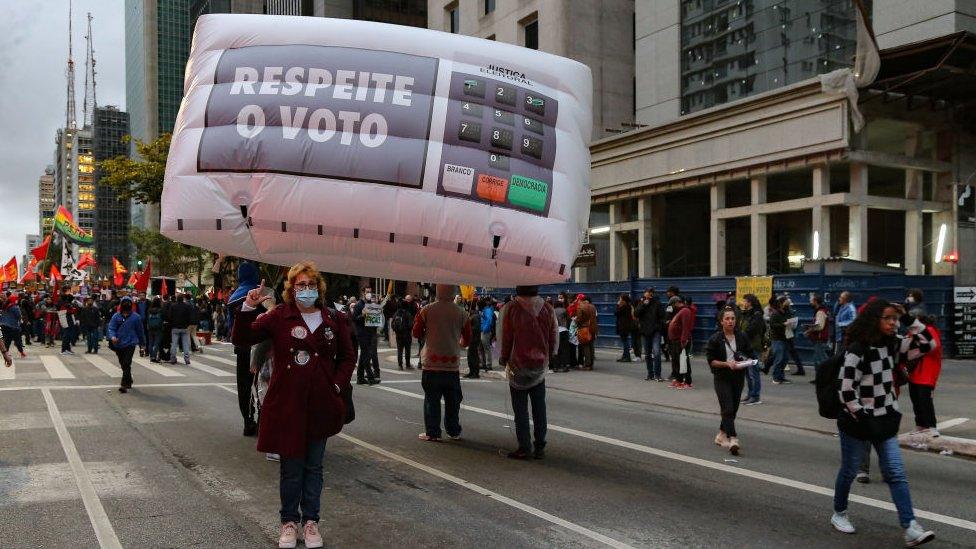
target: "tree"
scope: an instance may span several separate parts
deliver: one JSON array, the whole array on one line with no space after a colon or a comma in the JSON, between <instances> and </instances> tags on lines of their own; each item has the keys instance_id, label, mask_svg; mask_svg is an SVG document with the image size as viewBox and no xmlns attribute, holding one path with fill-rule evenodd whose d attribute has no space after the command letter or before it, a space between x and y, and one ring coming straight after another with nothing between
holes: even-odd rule
<instances>
[{"instance_id":1,"label":"tree","mask_svg":"<svg viewBox=\"0 0 976 549\"><path fill-rule=\"evenodd\" d=\"M124 200L131 199L138 203L147 204L155 204L160 202L167 159L172 135L165 133L149 143L136 139L136 148L139 159L135 159L124 156L118 156L98 163L101 170L100 184L108 185L114 188L119 199ZM131 136L126 136L122 139L128 144Z\"/></svg>"},{"instance_id":2,"label":"tree","mask_svg":"<svg viewBox=\"0 0 976 549\"><path fill-rule=\"evenodd\" d=\"M153 273L161 275L173 275L190 272L197 274L197 287L202 284L202 274L211 254L206 250L174 241L153 230L130 227L130 238L136 249L137 257L151 258L153 262Z\"/></svg>"}]
</instances>

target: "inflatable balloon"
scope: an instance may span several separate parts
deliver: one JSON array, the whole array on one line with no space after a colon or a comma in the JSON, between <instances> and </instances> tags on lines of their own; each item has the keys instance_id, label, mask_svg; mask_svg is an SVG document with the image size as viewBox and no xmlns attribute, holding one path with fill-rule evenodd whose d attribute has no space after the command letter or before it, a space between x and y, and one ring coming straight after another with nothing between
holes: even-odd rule
<instances>
[{"instance_id":1,"label":"inflatable balloon","mask_svg":"<svg viewBox=\"0 0 976 549\"><path fill-rule=\"evenodd\" d=\"M226 254L282 265L310 258L324 271L407 280L492 286L550 283L566 280L589 220L589 139L591 131L591 74L586 65L546 53L482 39L417 28L349 20L257 15L205 15L198 20L186 72L184 96L173 134L162 198L161 232L172 239Z\"/></svg>"}]
</instances>

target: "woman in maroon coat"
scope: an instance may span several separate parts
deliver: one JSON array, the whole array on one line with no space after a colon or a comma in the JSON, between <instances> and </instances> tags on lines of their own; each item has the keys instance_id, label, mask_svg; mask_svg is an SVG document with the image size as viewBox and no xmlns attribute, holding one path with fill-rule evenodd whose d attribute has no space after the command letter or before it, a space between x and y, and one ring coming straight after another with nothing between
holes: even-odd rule
<instances>
[{"instance_id":1,"label":"woman in maroon coat","mask_svg":"<svg viewBox=\"0 0 976 549\"><path fill-rule=\"evenodd\" d=\"M339 432L344 422L345 406L340 394L341 387L348 386L355 365L350 333L341 313L322 307L325 283L314 264L302 261L290 269L285 286L284 303L259 316L257 308L264 299L264 283L250 291L234 324L232 340L235 345L252 345L267 339L272 340L274 367L267 395L262 405L257 450L280 454L281 535L279 548L295 548L298 524L303 524L306 548L323 547L323 541L317 527L323 483L322 466L326 438Z\"/></svg>"}]
</instances>

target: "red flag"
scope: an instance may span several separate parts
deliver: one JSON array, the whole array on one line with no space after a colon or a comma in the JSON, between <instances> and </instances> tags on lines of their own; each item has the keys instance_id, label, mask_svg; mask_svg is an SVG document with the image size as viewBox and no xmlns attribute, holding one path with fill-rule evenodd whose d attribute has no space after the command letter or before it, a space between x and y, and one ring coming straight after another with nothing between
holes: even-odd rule
<instances>
[{"instance_id":1,"label":"red flag","mask_svg":"<svg viewBox=\"0 0 976 549\"><path fill-rule=\"evenodd\" d=\"M117 260L117 258L113 257L114 284L117 287L122 285L124 280L123 275L128 273L127 269Z\"/></svg>"},{"instance_id":2,"label":"red flag","mask_svg":"<svg viewBox=\"0 0 976 549\"><path fill-rule=\"evenodd\" d=\"M90 265L95 265L96 263L95 259L91 254L86 252L81 255L75 267L76 269L81 270Z\"/></svg>"},{"instance_id":3,"label":"red flag","mask_svg":"<svg viewBox=\"0 0 976 549\"><path fill-rule=\"evenodd\" d=\"M19 282L20 284L24 284L26 282L35 280L35 274L32 269L28 269L21 278Z\"/></svg>"},{"instance_id":4,"label":"red flag","mask_svg":"<svg viewBox=\"0 0 976 549\"><path fill-rule=\"evenodd\" d=\"M146 269L141 273L138 279L134 285L134 288L138 291L142 293L147 293L151 278L151 258L147 263Z\"/></svg>"},{"instance_id":5,"label":"red flag","mask_svg":"<svg viewBox=\"0 0 976 549\"><path fill-rule=\"evenodd\" d=\"M63 278L56 264L52 263L50 273L50 283L53 287L57 281L61 281Z\"/></svg>"},{"instance_id":6,"label":"red flag","mask_svg":"<svg viewBox=\"0 0 976 549\"><path fill-rule=\"evenodd\" d=\"M168 296L168 287L165 278L161 278L161 287L160 296L164 297Z\"/></svg>"},{"instance_id":7,"label":"red flag","mask_svg":"<svg viewBox=\"0 0 976 549\"><path fill-rule=\"evenodd\" d=\"M18 264L16 258L17 257L12 257L3 268L5 281L10 282L15 282L18 280L19 274Z\"/></svg>"},{"instance_id":8,"label":"red flag","mask_svg":"<svg viewBox=\"0 0 976 549\"><path fill-rule=\"evenodd\" d=\"M130 277L126 285L130 287L133 287L136 283L138 279L138 277L141 273L137 272L133 272Z\"/></svg>"},{"instance_id":9,"label":"red flag","mask_svg":"<svg viewBox=\"0 0 976 549\"><path fill-rule=\"evenodd\" d=\"M51 235L49 234L39 246L31 249L30 253L38 262L42 261L46 258L51 241Z\"/></svg>"}]
</instances>

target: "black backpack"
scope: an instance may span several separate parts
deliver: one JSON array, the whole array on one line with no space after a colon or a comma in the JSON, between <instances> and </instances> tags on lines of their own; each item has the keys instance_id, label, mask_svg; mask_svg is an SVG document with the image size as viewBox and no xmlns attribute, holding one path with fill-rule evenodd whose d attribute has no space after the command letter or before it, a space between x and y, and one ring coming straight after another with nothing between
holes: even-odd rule
<instances>
[{"instance_id":1,"label":"black backpack","mask_svg":"<svg viewBox=\"0 0 976 549\"><path fill-rule=\"evenodd\" d=\"M391 326L394 332L401 335L409 329L409 313L403 309L399 309L395 314L391 322Z\"/></svg>"},{"instance_id":2,"label":"black backpack","mask_svg":"<svg viewBox=\"0 0 976 549\"><path fill-rule=\"evenodd\" d=\"M839 374L845 359L845 350L842 346L837 353L820 363L815 365L815 388L818 405L818 412L821 417L835 420L839 415L843 406L839 395L840 385Z\"/></svg>"}]
</instances>

